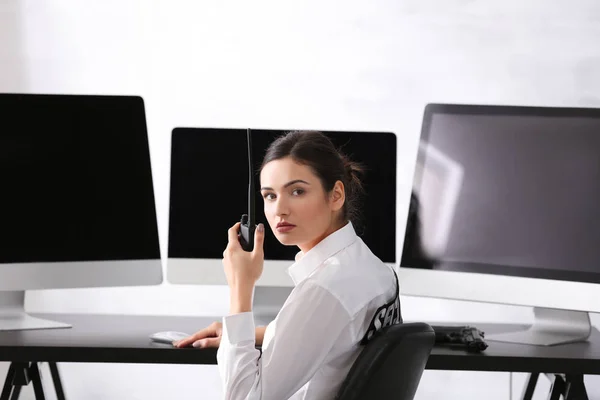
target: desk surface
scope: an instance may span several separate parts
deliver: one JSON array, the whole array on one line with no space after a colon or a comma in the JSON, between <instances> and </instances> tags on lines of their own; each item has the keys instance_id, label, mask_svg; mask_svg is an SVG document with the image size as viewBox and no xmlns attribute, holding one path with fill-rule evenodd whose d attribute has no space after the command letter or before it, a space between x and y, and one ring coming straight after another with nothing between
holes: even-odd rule
<instances>
[{"instance_id":1,"label":"desk surface","mask_svg":"<svg viewBox=\"0 0 600 400\"><path fill-rule=\"evenodd\" d=\"M173 330L192 334L219 318L162 316L96 315L54 314L39 314L35 316L73 324L73 328L0 332L0 361L28 361L138 363L177 364L216 364L216 349L176 349L169 345L151 342L148 336L155 332ZM488 341L489 346L483 353L473 354L460 349L433 347L426 369L452 370L534 372L589 374L600 374L600 334L595 328L589 342L549 347L510 344ZM472 323L486 333L507 331L516 326Z\"/></svg>"}]
</instances>

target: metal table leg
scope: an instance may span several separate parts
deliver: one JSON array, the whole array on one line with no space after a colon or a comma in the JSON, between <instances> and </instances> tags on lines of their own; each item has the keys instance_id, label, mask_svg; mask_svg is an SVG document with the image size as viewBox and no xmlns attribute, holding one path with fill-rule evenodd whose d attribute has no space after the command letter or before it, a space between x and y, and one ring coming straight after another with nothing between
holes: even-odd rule
<instances>
[{"instance_id":1,"label":"metal table leg","mask_svg":"<svg viewBox=\"0 0 600 400\"><path fill-rule=\"evenodd\" d=\"M0 400L18 400L22 387L26 386L31 382L33 387L36 400L45 400L45 395L38 362L25 363L23 362L11 362L0 397ZM65 396L58 368L55 362L50 362L49 365L52 378L58 400L65 400Z\"/></svg>"},{"instance_id":2,"label":"metal table leg","mask_svg":"<svg viewBox=\"0 0 600 400\"><path fill-rule=\"evenodd\" d=\"M530 373L529 376L527 384L523 392L522 396L522 400L532 400L534 391L538 381L539 375L539 373Z\"/></svg>"}]
</instances>

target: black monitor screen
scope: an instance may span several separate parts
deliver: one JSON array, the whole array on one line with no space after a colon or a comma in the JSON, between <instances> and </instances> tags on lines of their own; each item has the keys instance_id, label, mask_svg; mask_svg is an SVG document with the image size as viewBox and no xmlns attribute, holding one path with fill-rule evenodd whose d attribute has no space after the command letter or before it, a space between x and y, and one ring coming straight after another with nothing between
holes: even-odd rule
<instances>
[{"instance_id":1,"label":"black monitor screen","mask_svg":"<svg viewBox=\"0 0 600 400\"><path fill-rule=\"evenodd\" d=\"M139 97L66 95L0 94L0 263L158 259L160 255L152 179L143 100Z\"/></svg>"},{"instance_id":2,"label":"black monitor screen","mask_svg":"<svg viewBox=\"0 0 600 400\"><path fill-rule=\"evenodd\" d=\"M587 282L600 282L600 110L528 107L442 105L437 104L426 107L404 250L401 265L406 267L439 269Z\"/></svg>"},{"instance_id":3,"label":"black monitor screen","mask_svg":"<svg viewBox=\"0 0 600 400\"><path fill-rule=\"evenodd\" d=\"M223 251L227 245L227 230L247 212L248 174L246 129L175 128L172 139L169 239L169 258L222 258ZM336 147L355 161L362 163L367 169L364 179L365 195L362 199L360 211L361 219L355 226L357 233L382 261L393 263L396 257L396 138L393 133L377 132L339 132L325 131ZM268 226L263 209L263 199L259 192L260 182L258 171L267 148L272 141L288 131L251 129L255 184L256 223L264 222L266 230L264 249L266 260L293 260L298 248L294 246L285 246L279 243Z\"/></svg>"}]
</instances>

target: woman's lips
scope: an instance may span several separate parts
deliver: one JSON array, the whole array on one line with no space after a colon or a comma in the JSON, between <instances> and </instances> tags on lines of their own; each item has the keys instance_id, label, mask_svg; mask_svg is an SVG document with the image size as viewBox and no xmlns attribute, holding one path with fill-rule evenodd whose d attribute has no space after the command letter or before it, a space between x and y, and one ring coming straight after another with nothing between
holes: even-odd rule
<instances>
[{"instance_id":1,"label":"woman's lips","mask_svg":"<svg viewBox=\"0 0 600 400\"><path fill-rule=\"evenodd\" d=\"M289 232L295 228L297 226L290 224L278 224L276 228L278 232L282 233L286 233Z\"/></svg>"}]
</instances>

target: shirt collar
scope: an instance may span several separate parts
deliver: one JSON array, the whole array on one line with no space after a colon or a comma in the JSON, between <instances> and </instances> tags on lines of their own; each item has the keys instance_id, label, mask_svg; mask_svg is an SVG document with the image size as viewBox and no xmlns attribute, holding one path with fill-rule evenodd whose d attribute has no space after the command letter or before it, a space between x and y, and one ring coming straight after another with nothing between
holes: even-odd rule
<instances>
[{"instance_id":1,"label":"shirt collar","mask_svg":"<svg viewBox=\"0 0 600 400\"><path fill-rule=\"evenodd\" d=\"M332 233L321 241L306 253L298 252L295 257L296 262L288 268L288 273L296 285L305 279L327 259L352 244L358 238L351 222L348 222L345 226Z\"/></svg>"}]
</instances>

